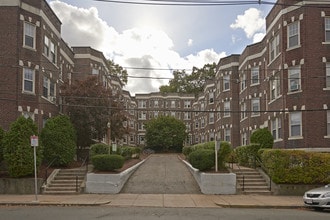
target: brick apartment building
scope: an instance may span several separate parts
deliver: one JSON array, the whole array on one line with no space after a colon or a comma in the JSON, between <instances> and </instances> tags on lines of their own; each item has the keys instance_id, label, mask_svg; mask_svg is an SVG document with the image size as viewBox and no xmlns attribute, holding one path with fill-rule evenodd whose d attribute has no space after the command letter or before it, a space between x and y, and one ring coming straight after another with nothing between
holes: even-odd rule
<instances>
[{"instance_id":1,"label":"brick apartment building","mask_svg":"<svg viewBox=\"0 0 330 220\"><path fill-rule=\"evenodd\" d=\"M70 80L90 75L97 75L104 86L111 87L116 94L120 94L121 100L126 108L127 121L123 123L130 131L119 143L131 145L144 145L144 125L148 120L159 115L171 115L185 122L189 138L186 144L194 144L219 139L229 141L234 147L248 144L252 132L259 128L268 128L273 135L276 148L330 148L330 2L316 1L278 0L266 18L266 35L261 42L247 46L242 53L228 56L219 60L215 79L206 85L202 94L197 97L193 95L152 93L131 95L122 89L123 85L118 78L111 76L102 53L89 47L69 47L61 37L61 23L45 0L6 0L0 2L0 26L1 30L0 53L0 126L6 130L19 115L31 116L41 129L47 119L62 112L61 97L59 97L59 86L66 80Z\"/></svg>"}]
</instances>

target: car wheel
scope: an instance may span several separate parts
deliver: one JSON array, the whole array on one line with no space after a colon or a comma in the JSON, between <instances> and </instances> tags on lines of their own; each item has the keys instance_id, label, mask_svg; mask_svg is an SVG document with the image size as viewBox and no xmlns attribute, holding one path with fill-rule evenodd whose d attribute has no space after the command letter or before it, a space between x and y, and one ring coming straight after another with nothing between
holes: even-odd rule
<instances>
[{"instance_id":1,"label":"car wheel","mask_svg":"<svg viewBox=\"0 0 330 220\"><path fill-rule=\"evenodd\" d=\"M319 207L314 207L314 210L319 211L321 211L325 208Z\"/></svg>"}]
</instances>

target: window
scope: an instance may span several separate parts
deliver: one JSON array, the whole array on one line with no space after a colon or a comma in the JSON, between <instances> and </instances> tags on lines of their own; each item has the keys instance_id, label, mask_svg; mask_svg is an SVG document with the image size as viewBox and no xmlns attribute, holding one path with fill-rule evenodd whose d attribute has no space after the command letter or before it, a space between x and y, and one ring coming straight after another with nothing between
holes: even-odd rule
<instances>
[{"instance_id":1,"label":"window","mask_svg":"<svg viewBox=\"0 0 330 220\"><path fill-rule=\"evenodd\" d=\"M247 133L244 132L242 135L242 146L246 146L247 144Z\"/></svg>"},{"instance_id":2,"label":"window","mask_svg":"<svg viewBox=\"0 0 330 220\"><path fill-rule=\"evenodd\" d=\"M288 34L288 48L290 48L294 47L299 46L300 42L299 35L299 21L292 23L288 25L288 30L287 28Z\"/></svg>"},{"instance_id":3,"label":"window","mask_svg":"<svg viewBox=\"0 0 330 220\"><path fill-rule=\"evenodd\" d=\"M138 129L141 130L145 130L145 124L143 123L139 123Z\"/></svg>"},{"instance_id":4,"label":"window","mask_svg":"<svg viewBox=\"0 0 330 220\"><path fill-rule=\"evenodd\" d=\"M32 69L24 68L23 71L24 78L23 85L23 91L26 92L34 93L35 89L34 86L34 71Z\"/></svg>"},{"instance_id":5,"label":"window","mask_svg":"<svg viewBox=\"0 0 330 220\"><path fill-rule=\"evenodd\" d=\"M259 84L259 67L253 67L251 71L251 82L252 86L254 84Z\"/></svg>"},{"instance_id":6,"label":"window","mask_svg":"<svg viewBox=\"0 0 330 220\"><path fill-rule=\"evenodd\" d=\"M195 123L195 128L199 128L199 122L197 120Z\"/></svg>"},{"instance_id":7,"label":"window","mask_svg":"<svg viewBox=\"0 0 330 220\"><path fill-rule=\"evenodd\" d=\"M159 103L158 100L155 100L154 103L154 107L157 108L159 107Z\"/></svg>"},{"instance_id":8,"label":"window","mask_svg":"<svg viewBox=\"0 0 330 220\"><path fill-rule=\"evenodd\" d=\"M141 108L146 108L147 104L146 106L146 101L145 100L141 100L139 101L138 102L138 107Z\"/></svg>"},{"instance_id":9,"label":"window","mask_svg":"<svg viewBox=\"0 0 330 220\"><path fill-rule=\"evenodd\" d=\"M214 93L212 92L210 93L209 94L209 102L210 104L214 103Z\"/></svg>"},{"instance_id":10,"label":"window","mask_svg":"<svg viewBox=\"0 0 330 220\"><path fill-rule=\"evenodd\" d=\"M231 141L231 133L230 128L226 128L224 131L224 141L229 142Z\"/></svg>"},{"instance_id":11,"label":"window","mask_svg":"<svg viewBox=\"0 0 330 220\"><path fill-rule=\"evenodd\" d=\"M227 75L223 77L223 90L229 90L230 88L230 77L231 76Z\"/></svg>"},{"instance_id":12,"label":"window","mask_svg":"<svg viewBox=\"0 0 330 220\"><path fill-rule=\"evenodd\" d=\"M144 144L144 136L139 136L139 142L140 144Z\"/></svg>"},{"instance_id":13,"label":"window","mask_svg":"<svg viewBox=\"0 0 330 220\"><path fill-rule=\"evenodd\" d=\"M328 110L327 113L327 136L330 136L330 110Z\"/></svg>"},{"instance_id":14,"label":"window","mask_svg":"<svg viewBox=\"0 0 330 220\"><path fill-rule=\"evenodd\" d=\"M175 108L176 107L176 103L173 99L171 102L171 108Z\"/></svg>"},{"instance_id":15,"label":"window","mask_svg":"<svg viewBox=\"0 0 330 220\"><path fill-rule=\"evenodd\" d=\"M201 120L201 128L204 128L205 126L205 119L203 117Z\"/></svg>"},{"instance_id":16,"label":"window","mask_svg":"<svg viewBox=\"0 0 330 220\"><path fill-rule=\"evenodd\" d=\"M241 87L241 91L243 91L246 87L246 74L244 73L241 77L240 83Z\"/></svg>"},{"instance_id":17,"label":"window","mask_svg":"<svg viewBox=\"0 0 330 220\"><path fill-rule=\"evenodd\" d=\"M327 63L326 66L326 88L330 88L330 63Z\"/></svg>"},{"instance_id":18,"label":"window","mask_svg":"<svg viewBox=\"0 0 330 220\"><path fill-rule=\"evenodd\" d=\"M205 110L205 106L204 102L201 102L201 111L204 111Z\"/></svg>"},{"instance_id":19,"label":"window","mask_svg":"<svg viewBox=\"0 0 330 220\"><path fill-rule=\"evenodd\" d=\"M46 35L44 38L44 53L48 58L49 54L49 49L50 41L48 37Z\"/></svg>"},{"instance_id":20,"label":"window","mask_svg":"<svg viewBox=\"0 0 330 220\"><path fill-rule=\"evenodd\" d=\"M272 137L273 135L274 140L277 140L282 138L281 133L281 120L279 118L275 118L275 119L271 121Z\"/></svg>"},{"instance_id":21,"label":"window","mask_svg":"<svg viewBox=\"0 0 330 220\"><path fill-rule=\"evenodd\" d=\"M293 67L289 68L288 78L289 84L289 92L291 92L295 91L300 90L300 66L295 66L297 67Z\"/></svg>"},{"instance_id":22,"label":"window","mask_svg":"<svg viewBox=\"0 0 330 220\"><path fill-rule=\"evenodd\" d=\"M24 46L25 46L35 49L35 40L36 26L30 23L25 22L24 25Z\"/></svg>"},{"instance_id":23,"label":"window","mask_svg":"<svg viewBox=\"0 0 330 220\"><path fill-rule=\"evenodd\" d=\"M326 42L330 42L330 17L326 17L325 20L325 40Z\"/></svg>"},{"instance_id":24,"label":"window","mask_svg":"<svg viewBox=\"0 0 330 220\"><path fill-rule=\"evenodd\" d=\"M226 101L225 103L224 101L224 117L226 117L230 116L230 101Z\"/></svg>"},{"instance_id":25,"label":"window","mask_svg":"<svg viewBox=\"0 0 330 220\"><path fill-rule=\"evenodd\" d=\"M214 114L212 111L209 115L209 124L213 124L214 122Z\"/></svg>"},{"instance_id":26,"label":"window","mask_svg":"<svg viewBox=\"0 0 330 220\"><path fill-rule=\"evenodd\" d=\"M280 95L280 80L278 76L274 76L270 81L271 96L271 100L273 100L279 97Z\"/></svg>"},{"instance_id":27,"label":"window","mask_svg":"<svg viewBox=\"0 0 330 220\"><path fill-rule=\"evenodd\" d=\"M185 112L184 115L184 120L190 120L191 119L190 112Z\"/></svg>"},{"instance_id":28,"label":"window","mask_svg":"<svg viewBox=\"0 0 330 220\"><path fill-rule=\"evenodd\" d=\"M302 136L302 131L301 112L294 112L290 114L290 135L291 137Z\"/></svg>"},{"instance_id":29,"label":"window","mask_svg":"<svg viewBox=\"0 0 330 220\"><path fill-rule=\"evenodd\" d=\"M244 102L242 103L241 104L241 120L245 118L246 118L246 103Z\"/></svg>"},{"instance_id":30,"label":"window","mask_svg":"<svg viewBox=\"0 0 330 220\"><path fill-rule=\"evenodd\" d=\"M277 35L270 41L270 45L269 52L270 62L274 60L279 54L280 53L279 38L280 40L279 35Z\"/></svg>"},{"instance_id":31,"label":"window","mask_svg":"<svg viewBox=\"0 0 330 220\"><path fill-rule=\"evenodd\" d=\"M253 98L251 101L252 116L260 115L260 99L258 98Z\"/></svg>"},{"instance_id":32,"label":"window","mask_svg":"<svg viewBox=\"0 0 330 220\"><path fill-rule=\"evenodd\" d=\"M139 119L146 119L146 112L140 112L139 115Z\"/></svg>"},{"instance_id":33,"label":"window","mask_svg":"<svg viewBox=\"0 0 330 220\"><path fill-rule=\"evenodd\" d=\"M92 75L98 75L99 73L99 69L93 68L92 71Z\"/></svg>"},{"instance_id":34,"label":"window","mask_svg":"<svg viewBox=\"0 0 330 220\"><path fill-rule=\"evenodd\" d=\"M53 82L48 78L44 76L43 85L43 97L44 97L50 100L51 101L55 101L55 83Z\"/></svg>"},{"instance_id":35,"label":"window","mask_svg":"<svg viewBox=\"0 0 330 220\"><path fill-rule=\"evenodd\" d=\"M173 118L174 116L175 118L176 114L175 112L171 112L170 114Z\"/></svg>"},{"instance_id":36,"label":"window","mask_svg":"<svg viewBox=\"0 0 330 220\"><path fill-rule=\"evenodd\" d=\"M190 108L191 106L191 101L187 100L185 100L184 103L184 108Z\"/></svg>"}]
</instances>

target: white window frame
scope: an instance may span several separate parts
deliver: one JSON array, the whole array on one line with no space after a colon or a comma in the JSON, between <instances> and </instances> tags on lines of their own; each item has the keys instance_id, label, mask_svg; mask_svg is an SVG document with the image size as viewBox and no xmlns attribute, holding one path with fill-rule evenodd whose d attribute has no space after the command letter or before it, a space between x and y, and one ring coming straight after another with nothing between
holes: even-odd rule
<instances>
[{"instance_id":1,"label":"white window frame","mask_svg":"<svg viewBox=\"0 0 330 220\"><path fill-rule=\"evenodd\" d=\"M95 68L92 68L92 75L98 75L99 73L99 69Z\"/></svg>"},{"instance_id":2,"label":"white window frame","mask_svg":"<svg viewBox=\"0 0 330 220\"><path fill-rule=\"evenodd\" d=\"M300 45L300 23L299 21L295 21L287 26L287 44L287 48L289 49L293 48L301 46Z\"/></svg>"},{"instance_id":3,"label":"white window frame","mask_svg":"<svg viewBox=\"0 0 330 220\"><path fill-rule=\"evenodd\" d=\"M23 46L29 48L36 49L36 26L33 24L28 22L24 22L24 31ZM30 45L31 44L33 45Z\"/></svg>"},{"instance_id":4,"label":"white window frame","mask_svg":"<svg viewBox=\"0 0 330 220\"><path fill-rule=\"evenodd\" d=\"M260 98L252 98L251 101L251 115L254 116L259 116L260 114Z\"/></svg>"},{"instance_id":5,"label":"white window frame","mask_svg":"<svg viewBox=\"0 0 330 220\"><path fill-rule=\"evenodd\" d=\"M33 69L27 68L23 68L23 80L22 89L24 93L35 93L35 71ZM27 89L27 87L26 83L32 84L31 85L32 89Z\"/></svg>"},{"instance_id":6,"label":"white window frame","mask_svg":"<svg viewBox=\"0 0 330 220\"><path fill-rule=\"evenodd\" d=\"M290 67L288 70L288 90L289 92L293 92L301 90L301 70L300 66L293 66L295 67Z\"/></svg>"},{"instance_id":7,"label":"white window frame","mask_svg":"<svg viewBox=\"0 0 330 220\"><path fill-rule=\"evenodd\" d=\"M246 75L244 72L241 77L240 83L241 85L241 91L245 90L247 86L246 85Z\"/></svg>"},{"instance_id":8,"label":"white window frame","mask_svg":"<svg viewBox=\"0 0 330 220\"><path fill-rule=\"evenodd\" d=\"M243 134L242 132L241 138L242 146L246 146L247 144L247 134L245 131Z\"/></svg>"},{"instance_id":9,"label":"white window frame","mask_svg":"<svg viewBox=\"0 0 330 220\"><path fill-rule=\"evenodd\" d=\"M274 76L270 81L270 100L274 100L278 98L280 95L280 78L278 76Z\"/></svg>"},{"instance_id":10,"label":"white window frame","mask_svg":"<svg viewBox=\"0 0 330 220\"><path fill-rule=\"evenodd\" d=\"M279 118L274 118L271 122L272 135L275 141L276 140L280 140L282 138L281 131L281 119Z\"/></svg>"},{"instance_id":11,"label":"white window frame","mask_svg":"<svg viewBox=\"0 0 330 220\"><path fill-rule=\"evenodd\" d=\"M225 128L224 131L224 141L229 142L231 142L231 129L229 128Z\"/></svg>"},{"instance_id":12,"label":"white window frame","mask_svg":"<svg viewBox=\"0 0 330 220\"><path fill-rule=\"evenodd\" d=\"M245 119L247 116L246 109L247 111L246 105L245 101L244 103L243 101L241 104L241 120Z\"/></svg>"},{"instance_id":13,"label":"white window frame","mask_svg":"<svg viewBox=\"0 0 330 220\"><path fill-rule=\"evenodd\" d=\"M328 110L327 113L327 137L330 137L330 110Z\"/></svg>"},{"instance_id":14,"label":"white window frame","mask_svg":"<svg viewBox=\"0 0 330 220\"><path fill-rule=\"evenodd\" d=\"M302 113L300 112L291 112L290 115L290 137L302 137Z\"/></svg>"},{"instance_id":15,"label":"white window frame","mask_svg":"<svg viewBox=\"0 0 330 220\"><path fill-rule=\"evenodd\" d=\"M184 108L190 108L191 106L191 101L187 100L185 100L184 103Z\"/></svg>"},{"instance_id":16,"label":"white window frame","mask_svg":"<svg viewBox=\"0 0 330 220\"><path fill-rule=\"evenodd\" d=\"M27 119L30 118L34 121L35 121L35 116L34 112L23 111L22 114L23 117Z\"/></svg>"},{"instance_id":17,"label":"white window frame","mask_svg":"<svg viewBox=\"0 0 330 220\"><path fill-rule=\"evenodd\" d=\"M326 63L326 88L329 88L330 90L330 62L328 63Z\"/></svg>"},{"instance_id":18,"label":"white window frame","mask_svg":"<svg viewBox=\"0 0 330 220\"><path fill-rule=\"evenodd\" d=\"M223 91L227 91L230 90L230 76L229 75L225 75L224 77L223 75Z\"/></svg>"},{"instance_id":19,"label":"white window frame","mask_svg":"<svg viewBox=\"0 0 330 220\"><path fill-rule=\"evenodd\" d=\"M225 101L224 104L224 111L223 116L225 117L229 117L230 115L230 101Z\"/></svg>"},{"instance_id":20,"label":"white window frame","mask_svg":"<svg viewBox=\"0 0 330 220\"><path fill-rule=\"evenodd\" d=\"M146 101L144 100L139 100L138 103L138 107L141 108L146 108L147 104L146 106Z\"/></svg>"},{"instance_id":21,"label":"white window frame","mask_svg":"<svg viewBox=\"0 0 330 220\"><path fill-rule=\"evenodd\" d=\"M175 100L171 100L171 108L176 108L176 101Z\"/></svg>"},{"instance_id":22,"label":"white window frame","mask_svg":"<svg viewBox=\"0 0 330 220\"><path fill-rule=\"evenodd\" d=\"M53 102L55 102L56 98L56 84L49 79L48 77L44 76L43 81L43 91L42 96L47 99ZM46 93L48 94L45 94L45 89L47 90Z\"/></svg>"},{"instance_id":23,"label":"white window frame","mask_svg":"<svg viewBox=\"0 0 330 220\"><path fill-rule=\"evenodd\" d=\"M269 61L271 62L278 56L280 52L280 48L279 44L280 40L278 33L270 42L269 49Z\"/></svg>"},{"instance_id":24,"label":"white window frame","mask_svg":"<svg viewBox=\"0 0 330 220\"><path fill-rule=\"evenodd\" d=\"M259 84L259 73L260 75L259 71L259 67L253 67L251 70L251 85L255 85Z\"/></svg>"},{"instance_id":25,"label":"white window frame","mask_svg":"<svg viewBox=\"0 0 330 220\"><path fill-rule=\"evenodd\" d=\"M329 42L330 44L330 17L325 17L325 42Z\"/></svg>"},{"instance_id":26,"label":"white window frame","mask_svg":"<svg viewBox=\"0 0 330 220\"><path fill-rule=\"evenodd\" d=\"M209 115L209 124L214 124L214 112L210 112Z\"/></svg>"},{"instance_id":27,"label":"white window frame","mask_svg":"<svg viewBox=\"0 0 330 220\"><path fill-rule=\"evenodd\" d=\"M209 103L212 104L214 103L214 94L215 93L211 92L209 94Z\"/></svg>"},{"instance_id":28,"label":"white window frame","mask_svg":"<svg viewBox=\"0 0 330 220\"><path fill-rule=\"evenodd\" d=\"M191 115L190 112L184 112L184 120L190 120L191 119Z\"/></svg>"}]
</instances>

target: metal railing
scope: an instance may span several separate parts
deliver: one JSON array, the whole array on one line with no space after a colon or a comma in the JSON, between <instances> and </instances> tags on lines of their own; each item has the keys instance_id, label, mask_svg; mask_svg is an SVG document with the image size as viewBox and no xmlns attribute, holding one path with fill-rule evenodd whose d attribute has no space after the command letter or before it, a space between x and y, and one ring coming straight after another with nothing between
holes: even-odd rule
<instances>
[{"instance_id":1,"label":"metal railing","mask_svg":"<svg viewBox=\"0 0 330 220\"><path fill-rule=\"evenodd\" d=\"M45 172L44 183L48 184L47 183L48 175L48 171L49 169L58 158L59 157L55 157L48 165L46 168Z\"/></svg>"},{"instance_id":2,"label":"metal railing","mask_svg":"<svg viewBox=\"0 0 330 220\"><path fill-rule=\"evenodd\" d=\"M79 170L83 170L83 167L86 166L85 171L85 175L88 171L88 165L89 159L89 155L87 155L84 159L82 164L81 164L80 169L77 170L81 171ZM75 182L76 192L78 192L80 187L79 186L79 177L77 173L76 174L76 180Z\"/></svg>"},{"instance_id":3,"label":"metal railing","mask_svg":"<svg viewBox=\"0 0 330 220\"><path fill-rule=\"evenodd\" d=\"M271 191L272 187L272 181L271 177L267 172L266 166L265 168L263 164L261 161L258 157L255 157L254 160L254 164L255 170L257 166L257 162L261 168L264 172L265 173L266 173L269 178L269 191Z\"/></svg>"}]
</instances>

